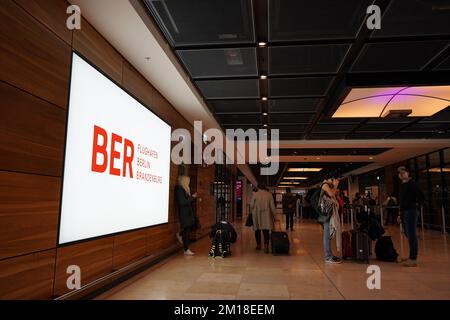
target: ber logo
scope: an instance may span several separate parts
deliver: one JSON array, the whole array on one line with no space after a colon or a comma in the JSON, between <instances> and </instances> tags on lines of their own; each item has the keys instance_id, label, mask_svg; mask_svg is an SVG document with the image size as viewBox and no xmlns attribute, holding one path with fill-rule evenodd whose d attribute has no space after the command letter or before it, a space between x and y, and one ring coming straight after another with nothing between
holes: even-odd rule
<instances>
[{"instance_id":1,"label":"ber logo","mask_svg":"<svg viewBox=\"0 0 450 320\"><path fill-rule=\"evenodd\" d=\"M133 178L133 172L132 163L134 159L134 145L132 141L112 132L109 138L108 132L104 129L96 125L94 127L92 157L92 164L91 169L93 172L102 173L108 172L110 175L128 177Z\"/></svg>"}]
</instances>

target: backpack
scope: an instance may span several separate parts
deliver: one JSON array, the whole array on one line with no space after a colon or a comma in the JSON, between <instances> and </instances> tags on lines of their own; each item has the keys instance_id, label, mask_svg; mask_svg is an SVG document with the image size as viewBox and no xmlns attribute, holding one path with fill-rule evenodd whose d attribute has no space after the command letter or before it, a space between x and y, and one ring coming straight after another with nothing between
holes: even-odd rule
<instances>
[{"instance_id":1,"label":"backpack","mask_svg":"<svg viewBox=\"0 0 450 320\"><path fill-rule=\"evenodd\" d=\"M316 189L310 199L310 203L313 208L315 212L315 216L313 218L317 220L317 222L321 223L322 224L326 222L330 219L332 212L331 208L329 208L324 205L323 198L323 194L322 189L323 185L322 183L321 187L316 188Z\"/></svg>"},{"instance_id":2,"label":"backpack","mask_svg":"<svg viewBox=\"0 0 450 320\"><path fill-rule=\"evenodd\" d=\"M216 258L216 257L223 258L227 257L227 256L231 255L231 246L229 240L228 242L228 237L227 232L221 229L220 229L215 232L214 238L213 236L211 248L209 253L209 257Z\"/></svg>"},{"instance_id":3,"label":"backpack","mask_svg":"<svg viewBox=\"0 0 450 320\"><path fill-rule=\"evenodd\" d=\"M376 243L375 247L375 251L377 259L377 260L381 261L392 262L396 262L397 260L398 254L394 247L393 243L390 236L382 236Z\"/></svg>"}]
</instances>

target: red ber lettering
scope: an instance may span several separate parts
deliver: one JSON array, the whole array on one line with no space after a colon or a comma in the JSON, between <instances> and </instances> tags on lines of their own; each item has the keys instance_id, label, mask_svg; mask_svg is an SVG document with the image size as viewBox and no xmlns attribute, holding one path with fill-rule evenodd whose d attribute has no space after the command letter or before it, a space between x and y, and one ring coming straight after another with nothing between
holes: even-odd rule
<instances>
[{"instance_id":1,"label":"red ber lettering","mask_svg":"<svg viewBox=\"0 0 450 320\"><path fill-rule=\"evenodd\" d=\"M111 135L111 140L109 154L108 153L108 134L106 130L100 127L95 125L94 129L92 155L92 164L91 169L93 172L104 173L107 171L109 164L109 173L110 175L126 177L128 172L129 177L133 178L132 162L134 158L134 146L133 142L117 134L113 133ZM117 160L120 160L122 157L120 145L123 141L123 155L122 166L116 165ZM101 136L103 142L100 144L99 139ZM103 162L99 163L101 159Z\"/></svg>"}]
</instances>

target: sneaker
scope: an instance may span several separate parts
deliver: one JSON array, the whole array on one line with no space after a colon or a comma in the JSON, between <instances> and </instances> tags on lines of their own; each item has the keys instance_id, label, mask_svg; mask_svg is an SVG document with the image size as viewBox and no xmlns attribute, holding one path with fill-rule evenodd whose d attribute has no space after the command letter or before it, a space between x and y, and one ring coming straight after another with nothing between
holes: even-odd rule
<instances>
[{"instance_id":1,"label":"sneaker","mask_svg":"<svg viewBox=\"0 0 450 320\"><path fill-rule=\"evenodd\" d=\"M417 263L416 260L413 260L409 259L407 260L403 262L402 261L402 266L407 267L417 267Z\"/></svg>"},{"instance_id":2,"label":"sneaker","mask_svg":"<svg viewBox=\"0 0 450 320\"><path fill-rule=\"evenodd\" d=\"M194 253L189 249L187 250L183 253L187 256L193 256L196 254Z\"/></svg>"},{"instance_id":3,"label":"sneaker","mask_svg":"<svg viewBox=\"0 0 450 320\"><path fill-rule=\"evenodd\" d=\"M333 258L326 259L325 262L329 264L341 264L342 262L342 260L340 258L336 257L331 257Z\"/></svg>"},{"instance_id":4,"label":"sneaker","mask_svg":"<svg viewBox=\"0 0 450 320\"><path fill-rule=\"evenodd\" d=\"M180 244L182 244L183 243L181 235L177 232L176 235L176 237Z\"/></svg>"}]
</instances>

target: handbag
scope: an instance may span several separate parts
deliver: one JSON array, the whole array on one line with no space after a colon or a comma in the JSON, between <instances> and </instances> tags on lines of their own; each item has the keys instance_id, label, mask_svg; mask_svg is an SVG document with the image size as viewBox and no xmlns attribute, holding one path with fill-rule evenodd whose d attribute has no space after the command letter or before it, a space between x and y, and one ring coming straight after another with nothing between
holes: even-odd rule
<instances>
[{"instance_id":1,"label":"handbag","mask_svg":"<svg viewBox=\"0 0 450 320\"><path fill-rule=\"evenodd\" d=\"M247 216L247 217L246 221L245 226L249 227L253 226L253 217L252 213L249 213Z\"/></svg>"}]
</instances>

